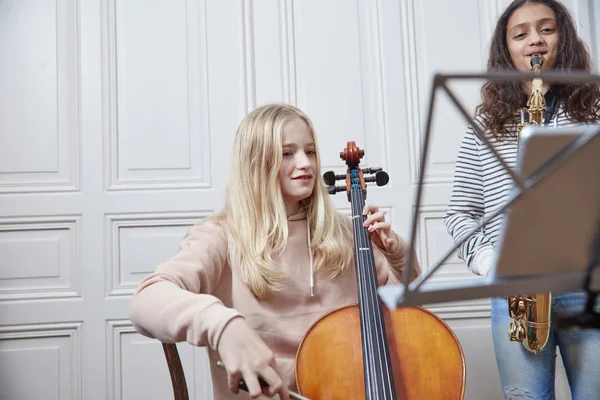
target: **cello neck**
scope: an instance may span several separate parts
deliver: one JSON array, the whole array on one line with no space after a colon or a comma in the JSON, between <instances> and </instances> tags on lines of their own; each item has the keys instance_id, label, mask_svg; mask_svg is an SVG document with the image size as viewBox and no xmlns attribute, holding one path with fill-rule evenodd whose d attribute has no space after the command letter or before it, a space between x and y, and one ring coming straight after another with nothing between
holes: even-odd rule
<instances>
[{"instance_id":1,"label":"cello neck","mask_svg":"<svg viewBox=\"0 0 600 400\"><path fill-rule=\"evenodd\" d=\"M353 188L350 192L352 211L354 246L354 255L356 270L358 290L358 298L360 319L364 373L365 393L367 400L384 399L396 399L396 392L393 377L384 319L379 298L377 294L377 278L372 244L368 230L362 226L366 217L361 214L365 204L363 190L359 188Z\"/></svg>"}]
</instances>

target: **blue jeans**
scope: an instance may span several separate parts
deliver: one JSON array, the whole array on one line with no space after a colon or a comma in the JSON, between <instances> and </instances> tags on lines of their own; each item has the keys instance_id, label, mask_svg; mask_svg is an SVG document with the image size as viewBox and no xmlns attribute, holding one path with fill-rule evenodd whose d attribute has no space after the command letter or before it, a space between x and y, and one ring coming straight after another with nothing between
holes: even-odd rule
<instances>
[{"instance_id":1,"label":"blue jeans","mask_svg":"<svg viewBox=\"0 0 600 400\"><path fill-rule=\"evenodd\" d=\"M573 400L600 400L600 329L590 329L572 328L551 333L548 344L544 350L537 354L529 353L520 342L510 342L508 335L508 330L511 320L508 313L508 307L506 298L492 298L491 311L492 333L499 375L506 400L518 399L555 400L555 377L556 345L560 350ZM552 312L567 313L584 311L586 296L582 291L571 293L553 293Z\"/></svg>"}]
</instances>

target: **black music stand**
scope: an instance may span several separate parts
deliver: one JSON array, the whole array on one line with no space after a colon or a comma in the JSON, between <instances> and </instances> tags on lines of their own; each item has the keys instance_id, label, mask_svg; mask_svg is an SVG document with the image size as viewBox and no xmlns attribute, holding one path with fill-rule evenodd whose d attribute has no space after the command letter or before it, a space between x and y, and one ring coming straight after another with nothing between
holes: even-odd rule
<instances>
[{"instance_id":1,"label":"black music stand","mask_svg":"<svg viewBox=\"0 0 600 400\"><path fill-rule=\"evenodd\" d=\"M505 205L486 218L442 257L437 263L414 282L408 284L409 270L405 271L404 284L379 288L378 292L383 302L391 309L403 306L419 305L478 298L501 297L524 293L555 291L585 290L588 294L587 306L581 315L559 316L555 327L579 326L600 328L600 315L593 310L600 290L600 124L572 127L527 127L523 129L517 168L510 168L494 148L446 83L451 79L530 80L532 75L515 72L497 72L481 74L435 75L433 84L420 167L419 182L416 195L410 242L414 244L415 240L429 146L430 133L437 89L441 87L478 135L488 146L515 183L514 189ZM501 213L505 213L495 267L483 282L429 282L429 278L470 236ZM543 81L565 83L600 82L600 76L581 73L542 72ZM411 252L407 265L413 265Z\"/></svg>"}]
</instances>

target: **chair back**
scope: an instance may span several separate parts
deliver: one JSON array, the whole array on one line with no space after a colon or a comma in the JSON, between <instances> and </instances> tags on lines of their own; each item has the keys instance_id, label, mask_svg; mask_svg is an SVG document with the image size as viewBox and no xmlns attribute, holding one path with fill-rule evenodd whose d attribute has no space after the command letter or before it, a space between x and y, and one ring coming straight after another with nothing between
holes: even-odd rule
<instances>
[{"instance_id":1,"label":"chair back","mask_svg":"<svg viewBox=\"0 0 600 400\"><path fill-rule=\"evenodd\" d=\"M173 388L174 400L189 400L189 396L187 386L183 369L176 345L175 343L162 343L163 348L170 374Z\"/></svg>"}]
</instances>

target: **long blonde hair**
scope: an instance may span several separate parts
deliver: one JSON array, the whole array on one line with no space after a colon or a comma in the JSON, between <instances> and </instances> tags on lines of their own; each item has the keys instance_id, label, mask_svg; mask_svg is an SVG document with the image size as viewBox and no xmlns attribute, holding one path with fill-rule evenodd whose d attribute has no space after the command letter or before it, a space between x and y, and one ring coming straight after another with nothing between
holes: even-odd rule
<instances>
[{"instance_id":1,"label":"long blonde hair","mask_svg":"<svg viewBox=\"0 0 600 400\"><path fill-rule=\"evenodd\" d=\"M331 279L343 271L352 262L352 252L349 228L338 216L319 173L321 165L317 143L312 122L301 110L290 105L276 103L262 106L249 113L240 124L236 136L225 205L222 212L214 218L226 224L228 240L228 259L230 267L258 298L265 299L272 291L280 289L281 272L274 259L285 250L288 237L288 225L285 205L279 181L279 171L282 161L282 136L285 124L298 118L306 122L312 134L317 158L317 173L314 190L310 197L301 202L301 208L306 212L309 223L314 272L324 267Z\"/></svg>"}]
</instances>

